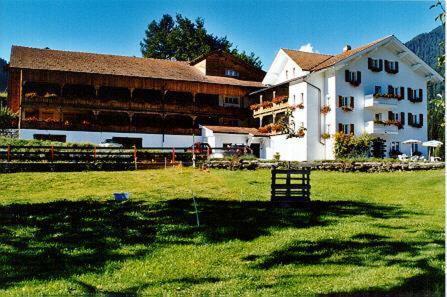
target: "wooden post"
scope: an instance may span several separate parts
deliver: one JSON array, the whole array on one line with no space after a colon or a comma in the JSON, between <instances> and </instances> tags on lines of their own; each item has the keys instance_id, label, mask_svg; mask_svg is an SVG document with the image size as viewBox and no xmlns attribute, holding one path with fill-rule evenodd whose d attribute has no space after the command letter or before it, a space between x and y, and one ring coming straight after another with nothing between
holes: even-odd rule
<instances>
[{"instance_id":1,"label":"wooden post","mask_svg":"<svg viewBox=\"0 0 447 297\"><path fill-rule=\"evenodd\" d=\"M10 162L11 158L11 147L12 146L8 145L7 150L7 161Z\"/></svg>"},{"instance_id":2,"label":"wooden post","mask_svg":"<svg viewBox=\"0 0 447 297\"><path fill-rule=\"evenodd\" d=\"M54 147L52 144L50 151L51 158L51 162L55 161L54 160Z\"/></svg>"},{"instance_id":3,"label":"wooden post","mask_svg":"<svg viewBox=\"0 0 447 297\"><path fill-rule=\"evenodd\" d=\"M137 150L136 145L133 145L133 151L134 149L133 153L134 159L135 170L137 170Z\"/></svg>"},{"instance_id":4,"label":"wooden post","mask_svg":"<svg viewBox=\"0 0 447 297\"><path fill-rule=\"evenodd\" d=\"M165 156L164 161L165 165L164 166L165 170L167 167L167 159Z\"/></svg>"}]
</instances>

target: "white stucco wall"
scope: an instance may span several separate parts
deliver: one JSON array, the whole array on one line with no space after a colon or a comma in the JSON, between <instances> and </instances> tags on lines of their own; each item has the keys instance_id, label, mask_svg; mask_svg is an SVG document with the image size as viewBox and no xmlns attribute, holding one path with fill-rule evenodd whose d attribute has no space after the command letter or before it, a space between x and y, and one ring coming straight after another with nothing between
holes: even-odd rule
<instances>
[{"instance_id":1,"label":"white stucco wall","mask_svg":"<svg viewBox=\"0 0 447 297\"><path fill-rule=\"evenodd\" d=\"M405 99L398 102L397 107L392 110L396 113L405 112L405 122L404 129L400 129L397 135L376 135L386 140L388 153L392 141L396 141L400 142L410 139L416 139L423 142L427 140L427 111L426 80L422 75L412 70L410 66L400 59L393 53L384 47L381 47L376 50L338 70L336 74L336 96L354 96L355 100L355 107L353 112L344 112L339 108L336 109L336 126L339 123L353 123L356 135L364 132L365 122L374 119L374 114L380 112L364 108L364 96L370 94L374 94L374 88L377 84L382 87L382 92L386 94L388 85L396 87L405 87ZM384 69L380 72L374 72L368 69L368 57L375 59L380 59L394 61L399 61L399 72L396 74L387 73ZM358 87L354 87L345 81L345 69L352 71L361 71L362 75L362 79L361 83ZM415 89L423 89L423 102L419 103L413 103L408 100L407 91L408 87ZM408 113L417 114L423 114L424 122L422 128L414 128L408 125ZM400 143L401 152L410 155L411 145L404 145ZM419 144L419 151L427 155L427 149ZM388 119L388 112L383 110L382 115L384 120Z\"/></svg>"},{"instance_id":2,"label":"white stucco wall","mask_svg":"<svg viewBox=\"0 0 447 297\"><path fill-rule=\"evenodd\" d=\"M98 144L114 137L123 137L142 138L143 147L190 147L193 143L193 136L187 135L172 135L164 134L164 141L162 134L127 133L111 132L100 132L78 131L50 130L26 129L21 129L19 132L19 139L33 139L35 134L44 134L65 135L67 142L89 143ZM202 136L195 136L195 142L199 142Z\"/></svg>"}]
</instances>

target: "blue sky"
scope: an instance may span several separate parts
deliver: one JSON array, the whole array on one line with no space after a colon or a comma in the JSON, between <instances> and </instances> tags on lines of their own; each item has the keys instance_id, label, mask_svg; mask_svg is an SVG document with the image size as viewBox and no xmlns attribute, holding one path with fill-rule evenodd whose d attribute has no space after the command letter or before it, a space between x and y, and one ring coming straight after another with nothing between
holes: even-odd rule
<instances>
[{"instance_id":1,"label":"blue sky","mask_svg":"<svg viewBox=\"0 0 447 297\"><path fill-rule=\"evenodd\" d=\"M10 49L12 44L34 47L136 56L140 56L139 43L143 37L146 26L152 19L158 19L165 13L173 14L180 13L190 18L203 17L208 31L219 36L225 36L242 50L253 51L263 60L264 68L268 67L280 47L297 49L301 46L310 43L314 49L322 53L339 53L347 42L354 47L393 33L404 42L421 33L429 31L439 25L434 21L437 11L429 10L432 1L257 1L190 1L186 0L138 1L48 0L44 1L18 0L0 0L0 57L9 60Z\"/></svg>"}]
</instances>

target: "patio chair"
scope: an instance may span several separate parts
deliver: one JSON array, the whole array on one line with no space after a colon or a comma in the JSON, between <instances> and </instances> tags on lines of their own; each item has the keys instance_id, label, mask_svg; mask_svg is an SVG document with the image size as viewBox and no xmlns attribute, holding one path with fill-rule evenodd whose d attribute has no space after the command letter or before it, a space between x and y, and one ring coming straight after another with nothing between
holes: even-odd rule
<instances>
[{"instance_id":1,"label":"patio chair","mask_svg":"<svg viewBox=\"0 0 447 297\"><path fill-rule=\"evenodd\" d=\"M405 154L400 154L402 155L398 155L398 159L401 161L404 161L408 159L408 156Z\"/></svg>"}]
</instances>

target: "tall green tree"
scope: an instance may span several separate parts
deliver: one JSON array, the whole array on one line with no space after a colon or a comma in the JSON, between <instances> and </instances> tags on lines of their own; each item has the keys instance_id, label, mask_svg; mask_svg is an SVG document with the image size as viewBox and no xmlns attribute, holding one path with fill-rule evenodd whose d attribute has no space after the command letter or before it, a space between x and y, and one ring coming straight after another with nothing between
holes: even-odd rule
<instances>
[{"instance_id":1,"label":"tall green tree","mask_svg":"<svg viewBox=\"0 0 447 297\"><path fill-rule=\"evenodd\" d=\"M174 59L184 61L189 61L209 52L216 50L223 50L231 53L255 67L261 69L262 63L259 58L252 51L249 55L244 51L239 51L226 37L219 37L207 32L203 18L197 18L194 22L178 13L174 19L171 15L165 14L159 21L153 20L148 26L145 32L145 36L140 43L140 47L143 57L165 59Z\"/></svg>"}]
</instances>

